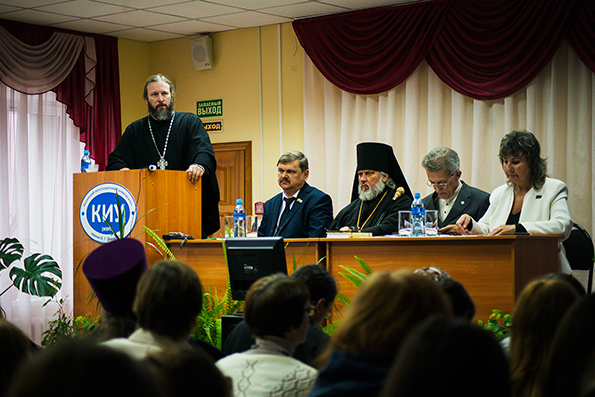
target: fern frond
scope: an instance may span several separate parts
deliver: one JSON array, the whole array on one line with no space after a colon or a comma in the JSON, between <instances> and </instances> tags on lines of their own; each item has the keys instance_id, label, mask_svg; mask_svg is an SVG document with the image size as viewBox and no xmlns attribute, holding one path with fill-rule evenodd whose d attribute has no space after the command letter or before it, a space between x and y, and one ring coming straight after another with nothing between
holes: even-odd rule
<instances>
[{"instance_id":1,"label":"fern frond","mask_svg":"<svg viewBox=\"0 0 595 397\"><path fill-rule=\"evenodd\" d=\"M170 259L175 260L177 260L176 259L174 255L166 244L161 237L156 234L156 233L146 226L143 226L146 232L154 239L157 244Z\"/></svg>"},{"instance_id":2,"label":"fern frond","mask_svg":"<svg viewBox=\"0 0 595 397\"><path fill-rule=\"evenodd\" d=\"M341 265L338 266L353 276L357 278L363 282L367 277L367 275L353 268L347 266Z\"/></svg>"},{"instance_id":3,"label":"fern frond","mask_svg":"<svg viewBox=\"0 0 595 397\"><path fill-rule=\"evenodd\" d=\"M340 292L338 292L335 299L335 303L339 303L343 305L344 306L348 306L351 302L350 298Z\"/></svg>"},{"instance_id":4,"label":"fern frond","mask_svg":"<svg viewBox=\"0 0 595 397\"><path fill-rule=\"evenodd\" d=\"M373 269L368 265L366 261L356 256L354 256L354 257L358 262L360 266L363 270L366 275L368 276L372 274L373 273Z\"/></svg>"}]
</instances>

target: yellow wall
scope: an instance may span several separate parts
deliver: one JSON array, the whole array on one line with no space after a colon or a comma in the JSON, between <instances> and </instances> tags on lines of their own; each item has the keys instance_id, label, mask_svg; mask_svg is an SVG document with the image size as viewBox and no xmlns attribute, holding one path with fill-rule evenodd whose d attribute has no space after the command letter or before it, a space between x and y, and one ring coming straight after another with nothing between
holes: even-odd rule
<instances>
[{"instance_id":1,"label":"yellow wall","mask_svg":"<svg viewBox=\"0 0 595 397\"><path fill-rule=\"evenodd\" d=\"M176 110L195 113L197 100L223 99L223 132L210 133L212 143L240 141L252 141L252 159L253 201L266 200L279 192L276 173L276 161L281 153L290 150L303 150L304 143L303 124L303 52L290 24L268 26L260 28L261 64L259 68L259 28L252 28L211 34L214 60L212 69L198 71L194 69L190 51L190 38L185 38L149 43L119 39L121 101L122 105L122 125L123 131L129 123L146 115L146 106L142 98L142 88L147 77L153 74L162 73L172 80L176 87ZM279 93L279 34L281 38L281 99ZM282 103L282 126L279 125L279 107ZM262 101L262 156L261 151L261 97ZM259 77L262 73L262 97L260 91Z\"/></svg>"}]
</instances>

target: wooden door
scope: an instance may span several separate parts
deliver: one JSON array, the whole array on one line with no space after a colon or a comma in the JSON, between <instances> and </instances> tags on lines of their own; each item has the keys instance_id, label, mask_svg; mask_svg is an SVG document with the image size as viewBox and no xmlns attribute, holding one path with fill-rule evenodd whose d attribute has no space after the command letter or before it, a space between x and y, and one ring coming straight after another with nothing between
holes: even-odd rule
<instances>
[{"instance_id":1,"label":"wooden door","mask_svg":"<svg viewBox=\"0 0 595 397\"><path fill-rule=\"evenodd\" d=\"M217 168L216 173L220 191L219 211L221 228L211 236L213 237L223 237L223 230L224 216L234 215L232 214L238 198L242 198L247 215L253 214L252 191L251 142L244 142L216 143L212 145L214 150L217 163Z\"/></svg>"}]
</instances>

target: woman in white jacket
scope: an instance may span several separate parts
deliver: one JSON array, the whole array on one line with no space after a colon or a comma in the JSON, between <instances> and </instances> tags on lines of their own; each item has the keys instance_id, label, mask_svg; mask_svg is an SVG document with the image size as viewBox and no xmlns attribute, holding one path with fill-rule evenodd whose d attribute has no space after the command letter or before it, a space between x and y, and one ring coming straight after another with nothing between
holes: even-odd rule
<instances>
[{"instance_id":1,"label":"woman in white jacket","mask_svg":"<svg viewBox=\"0 0 595 397\"><path fill-rule=\"evenodd\" d=\"M532 133L527 131L513 131L503 137L500 146L499 157L508 182L494 190L490 197L490 206L482 218L478 222L467 214L462 215L456 223L460 234L480 234L494 236L506 233L527 232L532 235L555 234L563 235L564 240L569 237L572 227L572 222L567 203L568 189L563 182L546 176L547 164L540 154L540 144ZM559 270L569 274L571 270L560 242L559 247Z\"/></svg>"}]
</instances>

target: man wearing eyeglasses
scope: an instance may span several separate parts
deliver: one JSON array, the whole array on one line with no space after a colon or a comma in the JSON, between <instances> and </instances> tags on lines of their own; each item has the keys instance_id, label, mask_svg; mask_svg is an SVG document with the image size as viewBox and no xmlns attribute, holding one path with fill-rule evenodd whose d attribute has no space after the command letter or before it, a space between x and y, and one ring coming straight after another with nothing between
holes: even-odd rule
<instances>
[{"instance_id":1,"label":"man wearing eyeglasses","mask_svg":"<svg viewBox=\"0 0 595 397\"><path fill-rule=\"evenodd\" d=\"M489 193L470 186L461 180L460 160L458 154L452 149L445 147L440 147L431 150L423 159L422 165L426 172L429 186L434 188L434 193L423 198L423 202L426 210L438 210L438 220L439 232L445 234L458 234L455 223L462 214L473 214L473 219L480 219L484 214L489 206Z\"/></svg>"}]
</instances>

